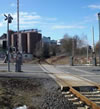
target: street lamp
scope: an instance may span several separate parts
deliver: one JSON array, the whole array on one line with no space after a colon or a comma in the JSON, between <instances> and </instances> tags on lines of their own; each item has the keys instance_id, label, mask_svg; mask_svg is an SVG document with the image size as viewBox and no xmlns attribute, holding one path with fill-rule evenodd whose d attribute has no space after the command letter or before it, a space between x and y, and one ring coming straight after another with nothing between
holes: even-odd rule
<instances>
[{"instance_id":1,"label":"street lamp","mask_svg":"<svg viewBox=\"0 0 100 109\"><path fill-rule=\"evenodd\" d=\"M98 15L99 27L99 67L100 65L100 13L99 11Z\"/></svg>"},{"instance_id":2,"label":"street lamp","mask_svg":"<svg viewBox=\"0 0 100 109\"><path fill-rule=\"evenodd\" d=\"M7 57L8 55L8 72L10 72L10 43L9 30L9 24L12 23L13 18L12 17L9 13L8 16L4 14L5 18L5 21L7 21L7 40L8 52Z\"/></svg>"}]
</instances>

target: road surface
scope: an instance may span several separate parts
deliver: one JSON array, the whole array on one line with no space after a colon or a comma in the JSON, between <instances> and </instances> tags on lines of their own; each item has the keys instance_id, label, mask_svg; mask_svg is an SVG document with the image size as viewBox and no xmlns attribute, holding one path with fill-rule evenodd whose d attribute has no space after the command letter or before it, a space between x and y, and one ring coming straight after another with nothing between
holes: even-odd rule
<instances>
[{"instance_id":1,"label":"road surface","mask_svg":"<svg viewBox=\"0 0 100 109\"><path fill-rule=\"evenodd\" d=\"M96 82L100 84L100 67L98 66L99 67L95 66L97 67L93 66L75 66L61 65L56 65L55 67L63 72L75 75L85 78L92 81Z\"/></svg>"},{"instance_id":2,"label":"road surface","mask_svg":"<svg viewBox=\"0 0 100 109\"><path fill-rule=\"evenodd\" d=\"M35 78L48 78L49 77L47 73L45 72L47 71L45 71L41 68L39 64L23 64L22 67L22 72L15 72L15 65L13 64L10 65L11 72L8 72L7 69L8 69L7 64L1 64L0 67L0 77L28 77L32 78L30 77Z\"/></svg>"},{"instance_id":3,"label":"road surface","mask_svg":"<svg viewBox=\"0 0 100 109\"><path fill-rule=\"evenodd\" d=\"M19 77L26 77L41 78L48 78L47 74L48 76L48 74L51 75L53 75L49 73L51 73L56 71L56 73L61 73L72 74L76 76L82 77L83 78L96 82L100 84L100 67L98 66L99 67L91 66L76 66L60 65L56 65L52 66L51 64L51 69L50 70L52 71L45 70L47 69L42 68L42 66L38 64L23 64L22 67L22 71L24 72L15 72L15 65L13 64L11 64L11 70L10 74L8 71L7 73L7 64L3 65L1 63L0 68L0 74L1 78L3 76L7 76L14 77L12 76ZM43 65L46 67L49 65ZM52 69L53 66L54 69ZM55 71L54 70L55 68Z\"/></svg>"}]
</instances>

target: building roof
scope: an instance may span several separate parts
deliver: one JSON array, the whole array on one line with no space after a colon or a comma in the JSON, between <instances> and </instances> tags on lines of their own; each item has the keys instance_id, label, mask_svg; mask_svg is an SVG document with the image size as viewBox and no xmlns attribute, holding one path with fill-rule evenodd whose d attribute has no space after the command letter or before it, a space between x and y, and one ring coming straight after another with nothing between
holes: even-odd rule
<instances>
[{"instance_id":1,"label":"building roof","mask_svg":"<svg viewBox=\"0 0 100 109\"><path fill-rule=\"evenodd\" d=\"M7 34L4 33L0 38L0 40L5 39L7 38Z\"/></svg>"},{"instance_id":2,"label":"building roof","mask_svg":"<svg viewBox=\"0 0 100 109\"><path fill-rule=\"evenodd\" d=\"M35 29L28 29L24 30L21 30L18 32L22 33L33 32L37 32L37 33L41 32L41 30ZM14 32L17 33L17 31Z\"/></svg>"}]
</instances>

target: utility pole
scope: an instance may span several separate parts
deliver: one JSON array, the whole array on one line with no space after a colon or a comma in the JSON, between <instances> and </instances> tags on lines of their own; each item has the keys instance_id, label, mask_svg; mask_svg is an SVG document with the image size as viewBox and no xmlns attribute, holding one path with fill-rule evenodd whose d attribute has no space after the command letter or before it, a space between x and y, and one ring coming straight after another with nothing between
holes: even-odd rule
<instances>
[{"instance_id":1,"label":"utility pole","mask_svg":"<svg viewBox=\"0 0 100 109\"><path fill-rule=\"evenodd\" d=\"M17 29L19 33L19 0L17 0Z\"/></svg>"},{"instance_id":2,"label":"utility pole","mask_svg":"<svg viewBox=\"0 0 100 109\"><path fill-rule=\"evenodd\" d=\"M95 52L95 48L94 39L94 27L92 27L92 31L93 41L93 52Z\"/></svg>"},{"instance_id":3,"label":"utility pole","mask_svg":"<svg viewBox=\"0 0 100 109\"><path fill-rule=\"evenodd\" d=\"M8 60L8 72L10 72L10 43L9 30L9 25L12 21L13 19L9 13L8 16L4 14L5 18L5 22L7 19L7 41L8 51L7 55L8 59L7 62Z\"/></svg>"},{"instance_id":4,"label":"utility pole","mask_svg":"<svg viewBox=\"0 0 100 109\"><path fill-rule=\"evenodd\" d=\"M20 36L19 25L20 20L19 13L19 0L17 0L17 30L18 42L18 50L21 54L22 52L22 41Z\"/></svg>"},{"instance_id":5,"label":"utility pole","mask_svg":"<svg viewBox=\"0 0 100 109\"><path fill-rule=\"evenodd\" d=\"M19 0L17 0L17 39L18 43L17 41L18 52L19 50Z\"/></svg>"},{"instance_id":6,"label":"utility pole","mask_svg":"<svg viewBox=\"0 0 100 109\"><path fill-rule=\"evenodd\" d=\"M72 57L74 57L75 51L74 47L75 49L75 42L73 41L75 41L73 37L72 42Z\"/></svg>"},{"instance_id":7,"label":"utility pole","mask_svg":"<svg viewBox=\"0 0 100 109\"><path fill-rule=\"evenodd\" d=\"M88 42L87 44L87 62L88 64L89 56L89 52L88 54L89 48Z\"/></svg>"},{"instance_id":8,"label":"utility pole","mask_svg":"<svg viewBox=\"0 0 100 109\"><path fill-rule=\"evenodd\" d=\"M94 37L94 27L92 27L92 32L93 42L93 46L92 57L93 65L96 66L97 66L96 57L95 50Z\"/></svg>"},{"instance_id":9,"label":"utility pole","mask_svg":"<svg viewBox=\"0 0 100 109\"><path fill-rule=\"evenodd\" d=\"M19 0L17 0L17 38L18 36L17 42L18 52L16 54L16 60L15 69L16 67L15 71L17 72L21 72L22 58L22 46L21 37L19 35Z\"/></svg>"},{"instance_id":10,"label":"utility pole","mask_svg":"<svg viewBox=\"0 0 100 109\"><path fill-rule=\"evenodd\" d=\"M74 66L74 51L75 53L74 49L75 43L74 42L74 38L72 38L72 56L70 58L70 65L73 66Z\"/></svg>"},{"instance_id":11,"label":"utility pole","mask_svg":"<svg viewBox=\"0 0 100 109\"><path fill-rule=\"evenodd\" d=\"M22 42L19 29L19 24L20 20L19 13L20 15L19 10L19 0L17 0L17 30L18 42L18 50L21 54L22 52Z\"/></svg>"},{"instance_id":12,"label":"utility pole","mask_svg":"<svg viewBox=\"0 0 100 109\"><path fill-rule=\"evenodd\" d=\"M99 28L99 67L100 65L100 11L98 14L98 18Z\"/></svg>"}]
</instances>

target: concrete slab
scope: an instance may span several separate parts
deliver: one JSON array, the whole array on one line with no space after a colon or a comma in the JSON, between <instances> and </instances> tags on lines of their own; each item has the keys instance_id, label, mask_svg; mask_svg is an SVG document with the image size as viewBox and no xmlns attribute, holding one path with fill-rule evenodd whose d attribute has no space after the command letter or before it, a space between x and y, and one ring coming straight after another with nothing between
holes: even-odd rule
<instances>
[{"instance_id":1,"label":"concrete slab","mask_svg":"<svg viewBox=\"0 0 100 109\"><path fill-rule=\"evenodd\" d=\"M65 73L62 71L61 71L53 66L51 65L42 65L48 72L49 74L51 72L53 76L56 76L54 77L61 79L59 80L64 80L64 83L61 84L65 86L65 84L66 84L70 85L74 87L85 86L93 86L93 84L89 82L88 82L85 80L77 76L77 77L67 73ZM55 80L56 80L56 79L55 78ZM58 82L58 81L57 80L57 82Z\"/></svg>"},{"instance_id":2,"label":"concrete slab","mask_svg":"<svg viewBox=\"0 0 100 109\"><path fill-rule=\"evenodd\" d=\"M62 67L60 67L57 65L56 64L56 68L66 73L78 76L86 79L94 82L100 84L100 67L98 66L67 66L63 65L65 66L62 65Z\"/></svg>"}]
</instances>

